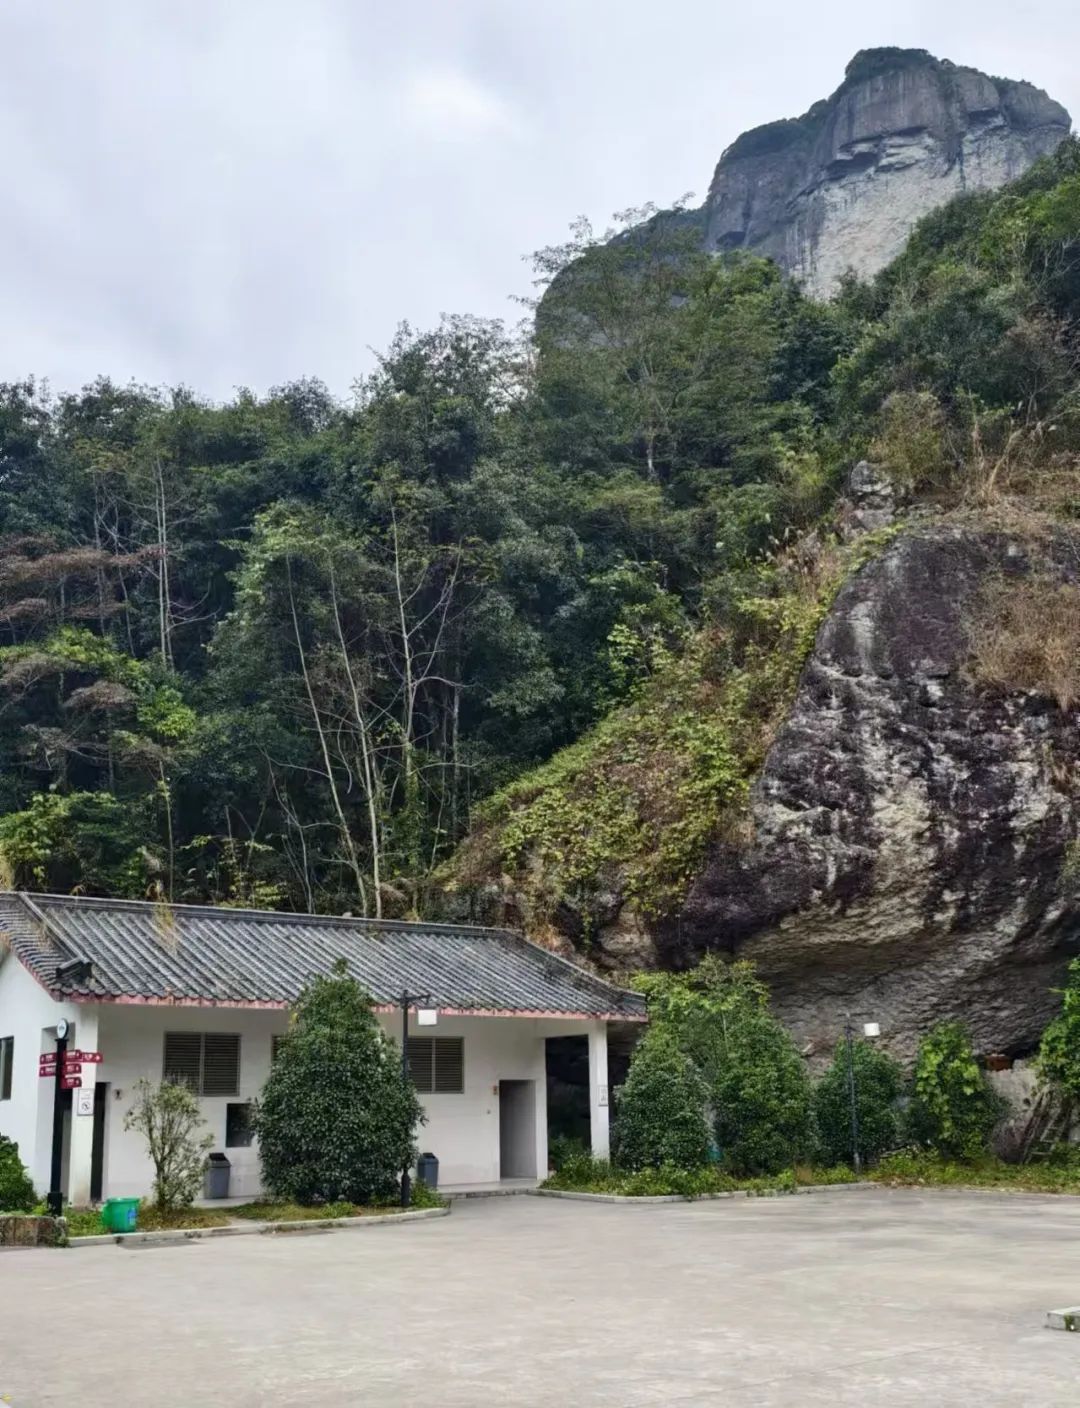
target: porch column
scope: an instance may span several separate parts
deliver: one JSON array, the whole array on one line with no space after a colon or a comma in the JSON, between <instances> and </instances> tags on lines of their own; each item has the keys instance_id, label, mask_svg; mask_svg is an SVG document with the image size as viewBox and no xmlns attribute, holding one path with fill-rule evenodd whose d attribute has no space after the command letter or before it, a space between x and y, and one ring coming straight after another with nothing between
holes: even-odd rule
<instances>
[{"instance_id":1,"label":"porch column","mask_svg":"<svg viewBox=\"0 0 1080 1408\"><path fill-rule=\"evenodd\" d=\"M72 1091L67 1197L74 1206L86 1205L90 1200L92 1151L94 1122L93 1115L94 1088L96 1083L96 1066L84 1062L80 1076L82 1086ZM98 1048L98 1012L96 1008L80 1005L73 1026L75 1039L69 1042L69 1048L95 1052ZM81 1104L89 1113L80 1113Z\"/></svg>"},{"instance_id":2,"label":"porch column","mask_svg":"<svg viewBox=\"0 0 1080 1408\"><path fill-rule=\"evenodd\" d=\"M603 1021L590 1024L588 1036L590 1122L591 1134L591 1154L596 1159L608 1159L610 1154L607 1025Z\"/></svg>"}]
</instances>

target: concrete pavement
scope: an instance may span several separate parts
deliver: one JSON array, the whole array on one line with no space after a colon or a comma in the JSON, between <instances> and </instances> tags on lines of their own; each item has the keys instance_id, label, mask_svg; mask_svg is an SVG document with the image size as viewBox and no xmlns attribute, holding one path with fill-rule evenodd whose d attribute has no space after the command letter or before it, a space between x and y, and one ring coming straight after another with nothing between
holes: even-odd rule
<instances>
[{"instance_id":1,"label":"concrete pavement","mask_svg":"<svg viewBox=\"0 0 1080 1408\"><path fill-rule=\"evenodd\" d=\"M517 1197L459 1202L448 1219L353 1233L238 1239L141 1249L102 1247L76 1253L25 1251L0 1253L0 1398L19 1408L77 1404L81 1408L189 1408L213 1401L234 1408L322 1407L405 1408L695 1408L699 1405L976 1405L981 1408L1052 1408L1080 1403L1080 1337L1043 1329L1046 1309L1080 1301L1080 1199L867 1189L818 1196L633 1207Z\"/></svg>"}]
</instances>

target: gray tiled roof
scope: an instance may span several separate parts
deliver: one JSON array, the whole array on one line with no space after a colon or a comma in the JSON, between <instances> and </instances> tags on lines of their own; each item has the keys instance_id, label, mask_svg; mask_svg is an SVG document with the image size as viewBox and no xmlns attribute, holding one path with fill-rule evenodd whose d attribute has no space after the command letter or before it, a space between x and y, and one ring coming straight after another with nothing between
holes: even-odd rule
<instances>
[{"instance_id":1,"label":"gray tiled roof","mask_svg":"<svg viewBox=\"0 0 1080 1408\"><path fill-rule=\"evenodd\" d=\"M0 936L49 991L72 1000L278 1006L292 1002L312 975L328 973L340 957L379 1005L394 1005L403 989L431 995L434 1007L464 1011L608 1016L631 1020L645 1016L643 1001L505 930L302 915L0 892ZM89 981L57 984L56 966L72 958L88 958L94 967Z\"/></svg>"}]
</instances>

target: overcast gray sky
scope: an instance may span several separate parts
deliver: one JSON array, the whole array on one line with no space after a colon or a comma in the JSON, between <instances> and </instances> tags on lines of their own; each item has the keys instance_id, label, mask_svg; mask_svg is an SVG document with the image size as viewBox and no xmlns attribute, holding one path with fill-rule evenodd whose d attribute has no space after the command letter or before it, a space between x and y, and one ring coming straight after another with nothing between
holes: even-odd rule
<instances>
[{"instance_id":1,"label":"overcast gray sky","mask_svg":"<svg viewBox=\"0 0 1080 1408\"><path fill-rule=\"evenodd\" d=\"M445 311L517 318L507 295L530 291L523 253L560 239L578 213L603 224L614 210L693 191L702 198L721 150L745 127L800 112L838 85L848 58L860 47L899 43L1040 85L1080 116L1080 8L1071 0L915 0L891 7L792 0L190 0L0 0L0 136L7 196L0 232L3 328L0 380L36 374L65 390L98 375L189 386L214 397L316 374L342 395L403 318L425 328Z\"/></svg>"}]
</instances>

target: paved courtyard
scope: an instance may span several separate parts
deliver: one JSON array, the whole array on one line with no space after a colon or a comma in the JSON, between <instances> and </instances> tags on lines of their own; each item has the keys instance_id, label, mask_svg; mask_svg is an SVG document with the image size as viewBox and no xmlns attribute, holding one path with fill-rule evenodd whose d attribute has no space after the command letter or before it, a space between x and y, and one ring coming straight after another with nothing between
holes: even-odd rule
<instances>
[{"instance_id":1,"label":"paved courtyard","mask_svg":"<svg viewBox=\"0 0 1080 1408\"><path fill-rule=\"evenodd\" d=\"M1043 1329L1046 1308L1080 1303L1080 1200L850 1189L799 1198L628 1207L517 1197L459 1202L450 1218L410 1225L287 1237L247 1237L164 1247L0 1253L0 1401L24 1408L63 1404L85 1408L324 1405L408 1408L640 1408L646 1405L965 1405L1039 1408L1080 1403L1080 1336Z\"/></svg>"}]
</instances>

